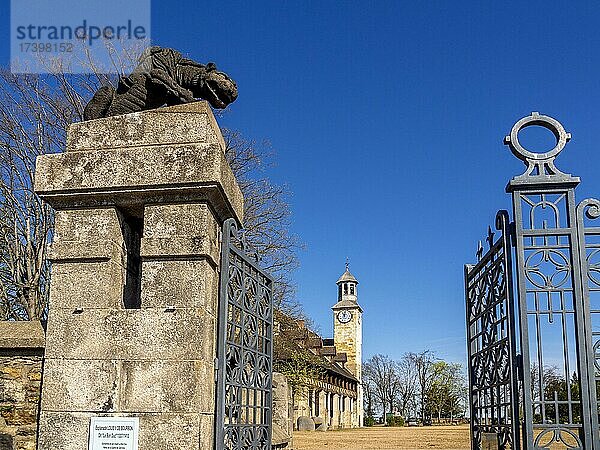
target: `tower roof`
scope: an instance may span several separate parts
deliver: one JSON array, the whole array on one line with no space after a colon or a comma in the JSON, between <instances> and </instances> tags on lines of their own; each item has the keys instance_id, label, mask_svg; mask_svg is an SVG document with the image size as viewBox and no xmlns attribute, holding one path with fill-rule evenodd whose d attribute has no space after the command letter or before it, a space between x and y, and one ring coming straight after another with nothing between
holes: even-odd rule
<instances>
[{"instance_id":1,"label":"tower roof","mask_svg":"<svg viewBox=\"0 0 600 450\"><path fill-rule=\"evenodd\" d=\"M346 268L345 271L340 277L336 283L337 284L350 281L358 284L358 280L350 273L348 264L346 264Z\"/></svg>"}]
</instances>

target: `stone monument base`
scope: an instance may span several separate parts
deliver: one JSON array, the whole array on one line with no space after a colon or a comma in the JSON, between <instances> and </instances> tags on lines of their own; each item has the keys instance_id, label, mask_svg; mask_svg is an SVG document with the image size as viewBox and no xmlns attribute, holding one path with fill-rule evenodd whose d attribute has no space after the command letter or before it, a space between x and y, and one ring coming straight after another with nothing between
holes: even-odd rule
<instances>
[{"instance_id":1,"label":"stone monument base","mask_svg":"<svg viewBox=\"0 0 600 450\"><path fill-rule=\"evenodd\" d=\"M131 425L139 450L212 449L214 436L216 338L218 302L218 276L220 260L219 233L224 220L232 216L241 224L243 207L242 194L225 159L223 138L207 102L194 103L73 124L68 131L66 152L38 157L35 191L56 209L56 229L50 257L53 262L39 434L40 450L81 450L89 447L91 418L114 417L114 427L128 427L122 417L138 418ZM104 424L95 431L102 433Z\"/></svg>"}]
</instances>

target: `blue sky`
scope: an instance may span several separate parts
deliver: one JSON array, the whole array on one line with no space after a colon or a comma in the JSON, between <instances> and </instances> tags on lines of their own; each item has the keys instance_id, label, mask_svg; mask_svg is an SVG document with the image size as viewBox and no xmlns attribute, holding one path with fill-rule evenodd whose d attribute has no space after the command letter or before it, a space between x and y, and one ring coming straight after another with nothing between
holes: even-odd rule
<instances>
[{"instance_id":1,"label":"blue sky","mask_svg":"<svg viewBox=\"0 0 600 450\"><path fill-rule=\"evenodd\" d=\"M360 1L203 2L182 0L177 2L152 2L152 38L156 44L173 47L202 62L213 61L236 80L241 94L220 123L258 140L269 139L277 152L276 165L268 174L277 182L287 184L292 193L293 229L308 247L300 255L301 266L295 275L299 298L324 335L332 335L331 306L336 302L336 282L349 256L352 271L359 280L359 300L364 309L364 357L382 352L398 359L405 351L436 350L440 357L462 362L465 356L463 278L463 263L474 261L477 239L482 239L498 208L510 208L510 199L503 189L510 178L523 172L523 166L501 142L515 121L535 110L559 119L574 138L557 160L558 168L582 177L578 199L600 193L600 160L597 156L600 112L600 5L592 2L456 2ZM8 1L0 2L0 63L8 64ZM548 136L528 136L537 142Z\"/></svg>"}]
</instances>

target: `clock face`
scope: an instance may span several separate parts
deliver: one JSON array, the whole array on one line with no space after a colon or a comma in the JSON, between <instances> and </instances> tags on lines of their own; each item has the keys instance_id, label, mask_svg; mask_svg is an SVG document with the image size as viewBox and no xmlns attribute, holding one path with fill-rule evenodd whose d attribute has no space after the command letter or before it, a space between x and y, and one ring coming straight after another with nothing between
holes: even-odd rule
<instances>
[{"instance_id":1,"label":"clock face","mask_svg":"<svg viewBox=\"0 0 600 450\"><path fill-rule=\"evenodd\" d=\"M346 323L350 321L352 318L352 313L348 310L341 310L343 311L339 311L337 315L338 320L342 323Z\"/></svg>"}]
</instances>

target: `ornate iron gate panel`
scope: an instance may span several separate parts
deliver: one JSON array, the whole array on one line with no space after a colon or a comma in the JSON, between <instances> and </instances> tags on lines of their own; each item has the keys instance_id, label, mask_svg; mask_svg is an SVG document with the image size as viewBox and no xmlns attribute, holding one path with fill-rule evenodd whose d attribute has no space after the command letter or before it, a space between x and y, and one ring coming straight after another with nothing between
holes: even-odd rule
<instances>
[{"instance_id":1,"label":"ornate iron gate panel","mask_svg":"<svg viewBox=\"0 0 600 450\"><path fill-rule=\"evenodd\" d=\"M468 360L470 388L471 420L471 440L473 450L484 448L483 441L491 437L499 449L520 448L517 371L514 310L512 276L512 264L508 212L500 211L496 218L496 228L502 232L500 237L494 244L493 239L494 234L489 230L488 237L489 251L482 256L482 248L478 251L479 263L465 266Z\"/></svg>"},{"instance_id":2,"label":"ornate iron gate panel","mask_svg":"<svg viewBox=\"0 0 600 450\"><path fill-rule=\"evenodd\" d=\"M528 166L524 174L513 178L506 189L512 193L516 235L516 253L519 302L519 319L522 341L524 392L523 420L525 429L524 438L526 448L555 448L588 449L599 448L596 398L591 396L593 373L591 369L589 297L585 297L586 257L580 255L580 231L583 227L576 215L575 189L580 179L563 173L555 167L554 160L570 138L560 123L552 118L535 113L517 122L505 140L514 154ZM520 130L531 125L544 126L555 135L557 142L553 149L545 153L533 153L521 147L517 136Z\"/></svg>"},{"instance_id":3,"label":"ornate iron gate panel","mask_svg":"<svg viewBox=\"0 0 600 450\"><path fill-rule=\"evenodd\" d=\"M514 448L535 449L573 449L600 450L599 410L600 376L600 226L593 221L600 218L600 201L589 199L577 204L574 191L581 180L557 169L553 161L571 138L560 123L551 117L533 113L515 124L504 142L527 167L525 173L512 179L506 189L512 196L514 220L513 231L517 288L516 305L511 298L510 252L506 242L496 242L478 264L466 269L467 317L469 347L473 448L481 448L482 441L476 434L491 430L502 434L502 416L486 418L482 427L482 401L473 394L480 391L482 380L486 387L494 384L479 373L494 372L505 356L490 356L479 369L479 354L484 355L486 346L493 346L498 337L494 329L495 315L485 319L477 313L477 297L485 297L475 279L486 273L494 273L495 261L504 258L506 292L503 297L496 288L500 276L488 276L490 281L479 282L486 293L492 287L494 302L505 304L508 312L514 308L519 338L514 340L509 361L518 362L519 382L518 389L512 383L511 413L511 433L517 433L520 424L520 442L514 438ZM530 152L519 143L518 134L523 128L533 125L544 127L552 132L556 139L556 147L544 153ZM487 405L498 405L498 393L484 395L485 414L494 409ZM513 379L516 366L512 365Z\"/></svg>"},{"instance_id":4,"label":"ornate iron gate panel","mask_svg":"<svg viewBox=\"0 0 600 450\"><path fill-rule=\"evenodd\" d=\"M243 233L238 230L234 218L224 222L222 236L217 361L217 380L215 432L215 450L271 450L272 399L272 361L273 331L272 278L260 269L257 255L247 246Z\"/></svg>"},{"instance_id":5,"label":"ornate iron gate panel","mask_svg":"<svg viewBox=\"0 0 600 450\"><path fill-rule=\"evenodd\" d=\"M596 199L587 199L578 204L576 211L579 241L580 261L583 273L584 304L586 323L586 334L588 362L588 369L590 376L590 402L592 430L595 430L596 448L600 448L600 312L600 227L586 223L600 218L600 201Z\"/></svg>"}]
</instances>

